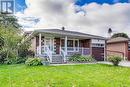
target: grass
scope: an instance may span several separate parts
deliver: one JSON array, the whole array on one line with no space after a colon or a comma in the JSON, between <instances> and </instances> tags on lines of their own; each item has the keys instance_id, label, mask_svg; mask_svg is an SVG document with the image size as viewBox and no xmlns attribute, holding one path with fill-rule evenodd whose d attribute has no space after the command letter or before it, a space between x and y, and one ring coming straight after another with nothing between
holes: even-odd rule
<instances>
[{"instance_id":1,"label":"grass","mask_svg":"<svg viewBox=\"0 0 130 87\"><path fill-rule=\"evenodd\" d=\"M24 65L0 65L0 87L130 87L130 68L119 67L115 67L110 65L94 64L90 65L81 65L63 66L42 66L28 67Z\"/></svg>"}]
</instances>

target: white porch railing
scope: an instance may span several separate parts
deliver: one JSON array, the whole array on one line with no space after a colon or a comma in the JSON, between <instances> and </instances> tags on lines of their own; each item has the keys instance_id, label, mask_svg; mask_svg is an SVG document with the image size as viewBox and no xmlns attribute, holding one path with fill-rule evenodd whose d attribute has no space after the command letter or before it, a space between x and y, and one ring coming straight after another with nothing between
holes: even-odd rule
<instances>
[{"instance_id":1,"label":"white porch railing","mask_svg":"<svg viewBox=\"0 0 130 87\"><path fill-rule=\"evenodd\" d=\"M48 46L43 46L44 51L45 55L46 53L49 58L50 62L52 62L52 52L49 48Z\"/></svg>"},{"instance_id":2,"label":"white porch railing","mask_svg":"<svg viewBox=\"0 0 130 87\"><path fill-rule=\"evenodd\" d=\"M66 62L66 54L64 50L60 48L61 51L60 52L64 62Z\"/></svg>"},{"instance_id":3,"label":"white porch railing","mask_svg":"<svg viewBox=\"0 0 130 87\"><path fill-rule=\"evenodd\" d=\"M36 55L37 56L47 55L46 56L50 59L48 59L51 63L52 61L52 52L49 48L48 46L42 46L41 48L37 47L36 52L37 50ZM39 53L39 49L41 49L41 55Z\"/></svg>"},{"instance_id":4,"label":"white porch railing","mask_svg":"<svg viewBox=\"0 0 130 87\"><path fill-rule=\"evenodd\" d=\"M90 48L76 47L67 47L67 54L65 51L65 47L61 47L60 50L60 54L62 57L65 63L67 59L65 58L68 56L69 56L73 55L77 53L77 54L86 55L90 55L90 51L91 53ZM49 61L52 62L52 59L53 53L49 47L47 46L42 46L41 49L41 56L47 56ZM37 51L36 55L39 55L39 49L41 48L37 47Z\"/></svg>"},{"instance_id":5,"label":"white porch railing","mask_svg":"<svg viewBox=\"0 0 130 87\"><path fill-rule=\"evenodd\" d=\"M90 48L78 47L67 47L67 55L75 55L73 54L78 53L82 55L90 55ZM60 48L63 50L65 50L65 47Z\"/></svg>"}]
</instances>

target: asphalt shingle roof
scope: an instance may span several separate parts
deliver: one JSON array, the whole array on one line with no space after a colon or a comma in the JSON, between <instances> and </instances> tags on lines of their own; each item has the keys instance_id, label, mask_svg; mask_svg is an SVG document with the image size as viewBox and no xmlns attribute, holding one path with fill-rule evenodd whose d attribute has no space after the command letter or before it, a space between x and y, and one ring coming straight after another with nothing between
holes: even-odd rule
<instances>
[{"instance_id":1,"label":"asphalt shingle roof","mask_svg":"<svg viewBox=\"0 0 130 87\"><path fill-rule=\"evenodd\" d=\"M116 38L112 38L107 41L107 43L111 43L122 42L129 41L129 39L127 38L122 37L118 37Z\"/></svg>"},{"instance_id":2,"label":"asphalt shingle roof","mask_svg":"<svg viewBox=\"0 0 130 87\"><path fill-rule=\"evenodd\" d=\"M35 32L39 32L50 33L62 35L68 35L75 36L86 37L98 39L107 39L105 37L94 35L84 33L73 31L66 30L54 29L40 29L38 30L33 31Z\"/></svg>"}]
</instances>

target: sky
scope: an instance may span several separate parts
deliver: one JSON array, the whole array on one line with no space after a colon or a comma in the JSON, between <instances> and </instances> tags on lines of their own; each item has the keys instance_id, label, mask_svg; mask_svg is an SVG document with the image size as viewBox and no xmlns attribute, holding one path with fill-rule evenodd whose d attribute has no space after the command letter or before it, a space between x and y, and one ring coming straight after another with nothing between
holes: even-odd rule
<instances>
[{"instance_id":1,"label":"sky","mask_svg":"<svg viewBox=\"0 0 130 87\"><path fill-rule=\"evenodd\" d=\"M77 31L91 34L103 36L107 36L108 35L107 32L110 27L113 31L113 33L124 32L128 34L130 37L130 0L15 0L16 2L16 12L15 14L18 18L19 22L23 27L23 29L28 31L38 29L61 29L61 28L63 25L66 29L67 30Z\"/></svg>"}]
</instances>

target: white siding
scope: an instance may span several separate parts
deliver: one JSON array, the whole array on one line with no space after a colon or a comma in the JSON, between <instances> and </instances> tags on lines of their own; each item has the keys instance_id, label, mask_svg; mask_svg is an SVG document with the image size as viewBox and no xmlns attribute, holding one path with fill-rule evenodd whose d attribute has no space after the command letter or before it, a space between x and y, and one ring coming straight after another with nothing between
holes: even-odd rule
<instances>
[{"instance_id":1,"label":"white siding","mask_svg":"<svg viewBox=\"0 0 130 87\"><path fill-rule=\"evenodd\" d=\"M99 44L97 43L101 44L105 44L105 40L96 39L92 39L92 43L94 43Z\"/></svg>"}]
</instances>

